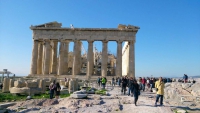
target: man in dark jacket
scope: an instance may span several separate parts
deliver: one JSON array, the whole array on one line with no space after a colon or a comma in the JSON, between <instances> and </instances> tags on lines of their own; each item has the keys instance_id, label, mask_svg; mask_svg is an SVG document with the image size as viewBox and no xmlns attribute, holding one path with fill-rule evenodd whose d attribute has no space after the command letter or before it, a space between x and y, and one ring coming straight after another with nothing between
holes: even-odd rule
<instances>
[{"instance_id":1,"label":"man in dark jacket","mask_svg":"<svg viewBox=\"0 0 200 113\"><path fill-rule=\"evenodd\" d=\"M126 78L124 76L122 79L122 88L121 92L125 94L123 95L125 95L127 84L128 82Z\"/></svg>"}]
</instances>

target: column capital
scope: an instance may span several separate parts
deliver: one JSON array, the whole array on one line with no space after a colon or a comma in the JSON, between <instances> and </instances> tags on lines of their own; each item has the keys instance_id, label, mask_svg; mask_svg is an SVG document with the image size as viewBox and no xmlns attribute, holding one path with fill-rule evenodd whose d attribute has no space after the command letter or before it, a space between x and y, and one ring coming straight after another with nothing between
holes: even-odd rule
<instances>
[{"instance_id":1,"label":"column capital","mask_svg":"<svg viewBox=\"0 0 200 113\"><path fill-rule=\"evenodd\" d=\"M128 41L129 45L132 44L136 43L134 42L136 41Z\"/></svg>"},{"instance_id":2,"label":"column capital","mask_svg":"<svg viewBox=\"0 0 200 113\"><path fill-rule=\"evenodd\" d=\"M108 43L108 40L102 40L103 43Z\"/></svg>"},{"instance_id":3,"label":"column capital","mask_svg":"<svg viewBox=\"0 0 200 113\"><path fill-rule=\"evenodd\" d=\"M44 44L46 42L50 42L50 39L43 39Z\"/></svg>"},{"instance_id":4,"label":"column capital","mask_svg":"<svg viewBox=\"0 0 200 113\"><path fill-rule=\"evenodd\" d=\"M123 42L123 40L117 40L115 41L119 44Z\"/></svg>"},{"instance_id":5,"label":"column capital","mask_svg":"<svg viewBox=\"0 0 200 113\"><path fill-rule=\"evenodd\" d=\"M93 40L87 40L88 43L93 43L95 41Z\"/></svg>"}]
</instances>

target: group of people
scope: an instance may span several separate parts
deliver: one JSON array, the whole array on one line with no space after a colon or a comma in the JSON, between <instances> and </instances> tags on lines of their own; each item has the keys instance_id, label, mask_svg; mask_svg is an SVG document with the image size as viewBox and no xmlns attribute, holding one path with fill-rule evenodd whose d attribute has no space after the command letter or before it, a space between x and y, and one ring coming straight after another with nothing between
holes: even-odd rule
<instances>
[{"instance_id":1,"label":"group of people","mask_svg":"<svg viewBox=\"0 0 200 113\"><path fill-rule=\"evenodd\" d=\"M55 79L49 86L49 89L50 99L53 99L55 93L55 98L58 99L60 94L61 87L58 81L57 83Z\"/></svg>"},{"instance_id":2,"label":"group of people","mask_svg":"<svg viewBox=\"0 0 200 113\"><path fill-rule=\"evenodd\" d=\"M147 76L147 80L145 77L139 77L138 81L132 77L122 76L124 77L118 78L120 77L115 78L113 77L111 81L111 85L113 86L118 85L120 88L121 86L121 93L125 95L127 94L129 96L134 96L134 103L136 107L137 105L138 98L140 94L140 91L147 91L144 89L149 89L151 90L148 90L152 92L152 88L156 88L157 89L156 93L157 91L156 102L155 100L155 105L156 107L158 102L160 99L160 104L162 107L163 103L164 87L165 82L164 81L162 77L158 78L160 79L152 78L148 78ZM103 85L102 78L99 77L97 81L98 81L99 85L101 84ZM127 89L128 87L128 91Z\"/></svg>"}]
</instances>

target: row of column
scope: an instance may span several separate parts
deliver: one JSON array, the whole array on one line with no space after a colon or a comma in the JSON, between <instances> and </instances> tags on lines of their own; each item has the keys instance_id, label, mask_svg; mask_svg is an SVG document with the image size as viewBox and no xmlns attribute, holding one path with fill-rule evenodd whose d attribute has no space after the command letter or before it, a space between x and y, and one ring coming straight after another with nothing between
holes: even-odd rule
<instances>
[{"instance_id":1,"label":"row of column","mask_svg":"<svg viewBox=\"0 0 200 113\"><path fill-rule=\"evenodd\" d=\"M68 73L68 59L69 45L69 41L67 40L61 40L60 43L59 52L58 63L57 60L57 50L58 40L49 40L47 39L43 41L34 40L32 53L32 57L31 70L30 74L42 74L44 75L49 74L53 74L64 75ZM73 64L72 71L72 75L77 75L80 73L81 65L81 42L78 40L74 40ZM87 63L87 74L86 74L89 79L92 74L93 74L94 65L93 44L94 40L88 40L88 44ZM130 41L129 44L130 49L129 50L129 65L128 76L133 77L135 77L135 66L134 41ZM107 76L107 72L108 50L107 45L108 41L107 40L103 40L102 56L101 69L101 75L103 76ZM124 42L120 40L118 41L117 42L117 52L116 71L116 75L120 77L121 75L122 77L122 42Z\"/></svg>"}]
</instances>

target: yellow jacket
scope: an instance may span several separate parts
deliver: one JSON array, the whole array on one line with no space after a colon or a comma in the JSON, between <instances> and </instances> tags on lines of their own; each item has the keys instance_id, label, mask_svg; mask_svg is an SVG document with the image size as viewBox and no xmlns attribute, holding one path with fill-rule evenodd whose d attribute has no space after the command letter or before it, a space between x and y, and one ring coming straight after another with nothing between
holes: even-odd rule
<instances>
[{"instance_id":1,"label":"yellow jacket","mask_svg":"<svg viewBox=\"0 0 200 113\"><path fill-rule=\"evenodd\" d=\"M164 85L165 87L164 82L160 81L159 79L157 82L156 80L155 87L156 88L158 88L157 94L162 95L164 95Z\"/></svg>"}]
</instances>

